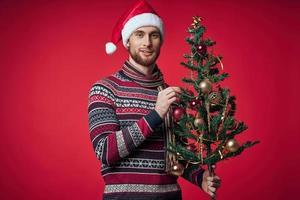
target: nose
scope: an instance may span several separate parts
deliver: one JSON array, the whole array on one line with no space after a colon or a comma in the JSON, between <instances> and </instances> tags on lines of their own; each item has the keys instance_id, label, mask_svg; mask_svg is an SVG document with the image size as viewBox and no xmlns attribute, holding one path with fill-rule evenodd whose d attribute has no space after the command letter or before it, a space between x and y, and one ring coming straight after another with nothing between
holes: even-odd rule
<instances>
[{"instance_id":1,"label":"nose","mask_svg":"<svg viewBox=\"0 0 300 200\"><path fill-rule=\"evenodd\" d=\"M144 46L148 47L152 45L151 37L148 35L147 34L144 38L143 42L143 46Z\"/></svg>"}]
</instances>

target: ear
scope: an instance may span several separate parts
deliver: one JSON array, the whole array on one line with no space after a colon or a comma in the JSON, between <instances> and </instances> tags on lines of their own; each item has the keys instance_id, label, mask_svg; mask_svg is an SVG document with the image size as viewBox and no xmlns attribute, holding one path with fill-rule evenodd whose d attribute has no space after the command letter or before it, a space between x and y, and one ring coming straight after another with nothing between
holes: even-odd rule
<instances>
[{"instance_id":1,"label":"ear","mask_svg":"<svg viewBox=\"0 0 300 200\"><path fill-rule=\"evenodd\" d=\"M130 44L129 43L129 39L126 44L126 47L129 48Z\"/></svg>"}]
</instances>

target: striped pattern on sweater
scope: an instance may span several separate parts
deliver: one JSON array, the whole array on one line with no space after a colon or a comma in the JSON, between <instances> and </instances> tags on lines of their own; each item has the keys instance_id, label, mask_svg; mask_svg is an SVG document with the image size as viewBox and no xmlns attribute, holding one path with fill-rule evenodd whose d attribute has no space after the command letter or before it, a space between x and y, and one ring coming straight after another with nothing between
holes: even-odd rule
<instances>
[{"instance_id":1,"label":"striped pattern on sweater","mask_svg":"<svg viewBox=\"0 0 300 200\"><path fill-rule=\"evenodd\" d=\"M105 199L109 199L127 194L130 199L138 199L139 195L150 195L152 200L154 196L160 199L168 199L163 197L175 195L181 198L180 188L177 183L177 177L166 174L165 169L165 131L162 125L162 121L158 114L154 109L158 92L156 87L151 88L147 88L140 85L132 79L125 75L122 69L116 73L93 84L89 94L88 109L89 128L90 136L97 158L101 161L102 165L101 172L106 185L104 192ZM203 171L202 169L186 169L183 177L193 183L199 185Z\"/></svg>"}]
</instances>

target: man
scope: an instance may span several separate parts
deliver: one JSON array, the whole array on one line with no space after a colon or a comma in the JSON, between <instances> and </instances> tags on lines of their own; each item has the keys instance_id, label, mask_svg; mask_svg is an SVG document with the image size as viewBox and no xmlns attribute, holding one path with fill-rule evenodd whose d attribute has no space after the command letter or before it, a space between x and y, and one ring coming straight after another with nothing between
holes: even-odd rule
<instances>
[{"instance_id":1,"label":"man","mask_svg":"<svg viewBox=\"0 0 300 200\"><path fill-rule=\"evenodd\" d=\"M140 1L127 12L120 19L113 32L112 41L106 45L106 51L110 54L116 50L116 44L119 40L123 41L124 46L128 49L129 57L124 64L121 70L95 83L90 90L88 107L90 134L94 149L98 159L103 163L101 171L105 182L105 187L103 196L104 200L119 199L138 200L143 199L176 200L181 199L181 191L177 181L177 176L167 174L165 170L166 149L165 130L163 124L170 106L178 99L180 87L168 87L158 92L158 88L166 87L162 75L156 63L164 37L163 23L151 6L144 1ZM220 180L218 176L209 177L208 172L200 168L187 167L182 177L199 186L207 193L213 197L220 184Z\"/></svg>"}]
</instances>

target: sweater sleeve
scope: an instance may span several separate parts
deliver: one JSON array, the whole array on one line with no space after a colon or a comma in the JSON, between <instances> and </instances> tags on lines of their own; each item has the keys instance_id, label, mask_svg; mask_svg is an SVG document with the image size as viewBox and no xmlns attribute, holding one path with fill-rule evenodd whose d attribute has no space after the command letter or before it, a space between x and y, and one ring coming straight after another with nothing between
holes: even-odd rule
<instances>
[{"instance_id":1,"label":"sweater sleeve","mask_svg":"<svg viewBox=\"0 0 300 200\"><path fill-rule=\"evenodd\" d=\"M112 166L122 158L126 157L144 141L162 121L158 113L154 110L151 111L146 115L135 122L130 126L120 129L120 125L115 110L115 97L112 89L110 85L102 81L94 84L90 90L88 102L88 109L89 131L94 150L98 159L104 164L108 166Z\"/></svg>"},{"instance_id":2,"label":"sweater sleeve","mask_svg":"<svg viewBox=\"0 0 300 200\"><path fill-rule=\"evenodd\" d=\"M195 185L200 186L198 187L202 188L201 186L202 184L203 174L205 170L199 166L195 165L191 165L185 169L183 174L182 177Z\"/></svg>"}]
</instances>

